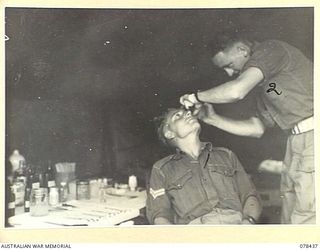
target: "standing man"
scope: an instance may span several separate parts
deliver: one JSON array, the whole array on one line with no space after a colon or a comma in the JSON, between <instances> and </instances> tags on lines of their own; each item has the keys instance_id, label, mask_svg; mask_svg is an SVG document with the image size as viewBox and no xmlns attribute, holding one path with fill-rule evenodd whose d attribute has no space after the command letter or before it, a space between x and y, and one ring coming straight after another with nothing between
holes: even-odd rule
<instances>
[{"instance_id":1,"label":"standing man","mask_svg":"<svg viewBox=\"0 0 320 250\"><path fill-rule=\"evenodd\" d=\"M233 134L242 136L261 137L266 128L277 125L283 130L291 132L288 138L283 170L281 175L282 213L281 219L282 223L303 224L311 224L316 223L315 208L314 163L313 114L313 64L300 50L284 42L276 40L269 40L259 43L236 37L221 36L213 48L212 60L215 65L225 70L229 76L236 76L234 79L208 90L184 95L180 98L180 103L188 108L198 103L231 103L243 99L253 88L258 87L257 110L257 116L241 121L228 118L218 115L210 104L203 105L204 109L199 113L199 117L205 122Z\"/></svg>"}]
</instances>

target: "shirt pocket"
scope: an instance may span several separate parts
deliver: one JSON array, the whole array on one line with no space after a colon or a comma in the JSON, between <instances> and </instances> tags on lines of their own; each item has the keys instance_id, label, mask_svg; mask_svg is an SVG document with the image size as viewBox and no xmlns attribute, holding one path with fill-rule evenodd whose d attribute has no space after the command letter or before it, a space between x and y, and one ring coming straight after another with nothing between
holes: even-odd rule
<instances>
[{"instance_id":1,"label":"shirt pocket","mask_svg":"<svg viewBox=\"0 0 320 250\"><path fill-rule=\"evenodd\" d=\"M188 170L187 172L174 179L168 186L167 191L177 190L181 190L185 188L185 184L192 179L192 174L191 170Z\"/></svg>"},{"instance_id":2,"label":"shirt pocket","mask_svg":"<svg viewBox=\"0 0 320 250\"><path fill-rule=\"evenodd\" d=\"M227 165L220 164L216 164L212 166L209 166L209 173L211 177L220 199L225 200L233 199L238 199L238 191L236 187L235 177L236 173L237 170L232 168Z\"/></svg>"},{"instance_id":3,"label":"shirt pocket","mask_svg":"<svg viewBox=\"0 0 320 250\"><path fill-rule=\"evenodd\" d=\"M168 194L170 198L174 208L176 212L179 216L183 216L191 210L193 205L198 203L200 198L199 197L192 181L193 179L191 170L190 170L185 173L176 177L169 183L167 188L166 191Z\"/></svg>"}]
</instances>

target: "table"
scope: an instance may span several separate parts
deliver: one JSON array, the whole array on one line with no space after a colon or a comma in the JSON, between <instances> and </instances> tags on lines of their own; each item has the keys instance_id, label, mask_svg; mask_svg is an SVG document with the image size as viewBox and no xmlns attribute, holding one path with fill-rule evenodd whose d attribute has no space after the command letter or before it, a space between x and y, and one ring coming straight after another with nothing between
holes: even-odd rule
<instances>
[{"instance_id":1,"label":"table","mask_svg":"<svg viewBox=\"0 0 320 250\"><path fill-rule=\"evenodd\" d=\"M59 206L50 208L48 215L36 217L29 214L31 213L22 213L9 218L9 223L15 228L23 228L27 229L36 228L43 228L72 227L100 227L113 226L134 218L140 215L140 209L144 208L146 204L146 191L129 191L122 195L115 195L107 194L106 197L105 202L101 202L97 199L83 200L71 200L59 205Z\"/></svg>"}]
</instances>

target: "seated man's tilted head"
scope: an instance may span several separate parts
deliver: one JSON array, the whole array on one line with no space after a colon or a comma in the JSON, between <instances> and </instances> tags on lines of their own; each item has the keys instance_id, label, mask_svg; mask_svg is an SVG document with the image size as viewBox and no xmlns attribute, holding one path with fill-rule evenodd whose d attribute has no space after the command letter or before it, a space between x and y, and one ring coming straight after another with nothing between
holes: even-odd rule
<instances>
[{"instance_id":1,"label":"seated man's tilted head","mask_svg":"<svg viewBox=\"0 0 320 250\"><path fill-rule=\"evenodd\" d=\"M182 108L170 108L164 113L160 116L155 119L160 123L157 130L159 138L164 144L172 146L177 146L177 141L180 141L191 136L198 136L200 132L201 128L199 123L197 117L192 115L191 111L188 111Z\"/></svg>"}]
</instances>

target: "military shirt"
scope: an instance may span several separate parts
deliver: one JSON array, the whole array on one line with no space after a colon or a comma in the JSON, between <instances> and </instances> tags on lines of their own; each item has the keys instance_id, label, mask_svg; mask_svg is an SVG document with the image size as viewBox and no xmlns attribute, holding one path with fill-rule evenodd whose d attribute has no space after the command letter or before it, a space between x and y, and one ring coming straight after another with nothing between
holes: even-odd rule
<instances>
[{"instance_id":1,"label":"military shirt","mask_svg":"<svg viewBox=\"0 0 320 250\"><path fill-rule=\"evenodd\" d=\"M147 200L147 216L150 223L153 224L155 218L160 217L166 218L176 224L186 224L198 217L210 212L215 208L224 208L242 212L243 207L245 202L249 196L258 196L256 189L237 158L234 153L227 149L223 148L213 148L211 143L203 143L201 153L197 160L182 152L178 152L162 159L154 164L151 174Z\"/></svg>"},{"instance_id":2,"label":"military shirt","mask_svg":"<svg viewBox=\"0 0 320 250\"><path fill-rule=\"evenodd\" d=\"M276 40L268 40L261 43L256 43L253 47L251 56L249 60L245 65L243 71L250 67L257 67L263 72L264 79L259 85L259 94L257 100L257 111L259 117L267 127L271 127L277 124L282 130L292 129L296 123L309 117L313 116L313 64L300 50L284 42Z\"/></svg>"}]
</instances>

